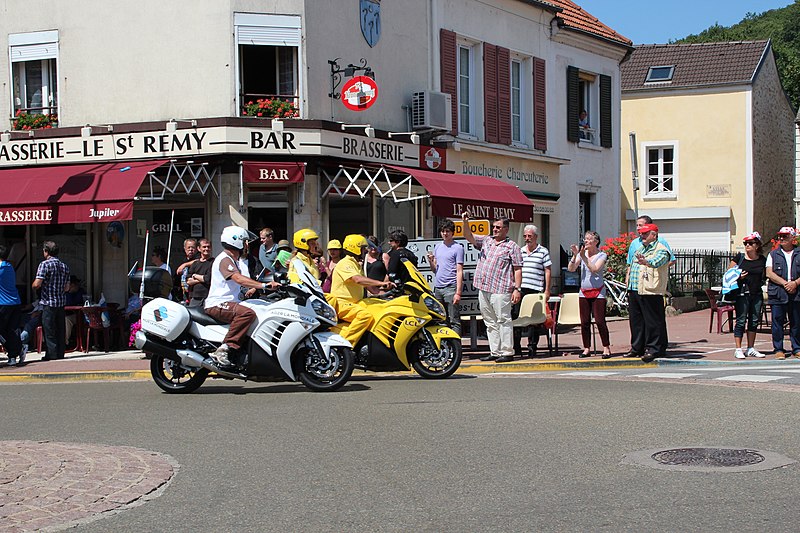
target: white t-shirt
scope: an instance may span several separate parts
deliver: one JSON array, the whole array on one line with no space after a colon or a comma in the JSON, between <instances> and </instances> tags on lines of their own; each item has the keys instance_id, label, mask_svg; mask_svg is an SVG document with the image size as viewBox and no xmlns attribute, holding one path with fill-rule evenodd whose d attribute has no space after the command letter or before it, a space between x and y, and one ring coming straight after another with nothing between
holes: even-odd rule
<instances>
[{"instance_id":1,"label":"white t-shirt","mask_svg":"<svg viewBox=\"0 0 800 533\"><path fill-rule=\"evenodd\" d=\"M781 250L784 254L788 269L791 269L791 262L794 249L787 252L785 249L781 248ZM766 265L767 269L772 267L772 254L767 254Z\"/></svg>"}]
</instances>

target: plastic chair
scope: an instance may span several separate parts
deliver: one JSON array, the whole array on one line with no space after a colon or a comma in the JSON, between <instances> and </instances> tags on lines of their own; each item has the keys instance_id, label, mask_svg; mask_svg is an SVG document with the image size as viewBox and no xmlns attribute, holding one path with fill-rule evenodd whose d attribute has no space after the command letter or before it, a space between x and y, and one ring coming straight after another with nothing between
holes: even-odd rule
<instances>
[{"instance_id":1,"label":"plastic chair","mask_svg":"<svg viewBox=\"0 0 800 533\"><path fill-rule=\"evenodd\" d=\"M115 334L115 338L117 349L122 350L126 349L129 338L129 327L126 321L123 310L113 307L109 307L109 312L110 324L109 329Z\"/></svg>"},{"instance_id":2,"label":"plastic chair","mask_svg":"<svg viewBox=\"0 0 800 533\"><path fill-rule=\"evenodd\" d=\"M530 326L535 327L543 324L547 321L549 310L543 293L525 295L521 301L519 314L517 318L513 320L513 327L526 327ZM548 346L548 352L552 357L553 349L551 330L549 328L545 328Z\"/></svg>"},{"instance_id":3,"label":"plastic chair","mask_svg":"<svg viewBox=\"0 0 800 533\"><path fill-rule=\"evenodd\" d=\"M97 336L100 332L103 335L104 347L105 352L108 353L110 340L109 329L104 326L102 322L102 312L109 310L107 308L97 307L84 307L83 311L89 322L86 325L86 343L84 347L86 353L88 353L91 345L90 340L94 334L95 342L97 342Z\"/></svg>"},{"instance_id":4,"label":"plastic chair","mask_svg":"<svg viewBox=\"0 0 800 533\"><path fill-rule=\"evenodd\" d=\"M729 332L733 332L733 315L735 308L733 305L718 305L717 299L718 293L711 289L705 289L704 291L708 297L710 305L711 311L709 326L709 333L713 332L712 331L715 315L717 318L717 333L721 334L724 323L727 321L729 326ZM727 317L724 322L722 318L727 313Z\"/></svg>"},{"instance_id":5,"label":"plastic chair","mask_svg":"<svg viewBox=\"0 0 800 533\"><path fill-rule=\"evenodd\" d=\"M579 301L580 303L580 297L578 293L566 293L561 296L558 312L558 317L554 326L555 334L555 350L558 351L558 326L568 326L573 327L581 325L580 310ZM596 342L594 325L594 319L592 318L591 326L592 326L593 349L596 351Z\"/></svg>"}]
</instances>

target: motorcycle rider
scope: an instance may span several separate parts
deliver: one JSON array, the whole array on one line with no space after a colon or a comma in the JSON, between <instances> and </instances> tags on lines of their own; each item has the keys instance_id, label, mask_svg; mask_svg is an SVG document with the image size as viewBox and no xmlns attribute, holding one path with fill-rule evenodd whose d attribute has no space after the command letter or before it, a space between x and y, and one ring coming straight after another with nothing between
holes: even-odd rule
<instances>
[{"instance_id":1,"label":"motorcycle rider","mask_svg":"<svg viewBox=\"0 0 800 533\"><path fill-rule=\"evenodd\" d=\"M276 288L279 284L275 282L263 283L251 279L248 267L245 261L245 243L252 238L248 231L236 226L228 226L222 230L221 241L224 250L215 259L212 265L209 292L204 305L206 314L219 321L230 325L223 342L211 356L220 365L227 366L231 364L228 357L232 352L242 349L242 342L251 324L256 318L256 313L247 307L240 305L240 287L252 289L245 296L249 296L258 289Z\"/></svg>"},{"instance_id":2,"label":"motorcycle rider","mask_svg":"<svg viewBox=\"0 0 800 533\"><path fill-rule=\"evenodd\" d=\"M373 319L372 315L357 304L364 296L364 287L377 287L383 290L394 288L395 283L374 280L364 276L361 264L368 245L366 238L362 235L352 234L346 236L342 245L345 257L338 262L333 272L331 291L328 297L328 302L335 308L339 320L348 323L342 327L340 334L355 347L362 336L371 326Z\"/></svg>"},{"instance_id":3,"label":"motorcycle rider","mask_svg":"<svg viewBox=\"0 0 800 533\"><path fill-rule=\"evenodd\" d=\"M293 243L296 250L296 258L300 260L315 279L320 280L320 272L316 264L315 258L322 254L321 248L319 244L319 236L313 229L305 228L295 232L293 238ZM290 264L289 271L289 279L291 283L299 283L300 279L292 264Z\"/></svg>"}]
</instances>

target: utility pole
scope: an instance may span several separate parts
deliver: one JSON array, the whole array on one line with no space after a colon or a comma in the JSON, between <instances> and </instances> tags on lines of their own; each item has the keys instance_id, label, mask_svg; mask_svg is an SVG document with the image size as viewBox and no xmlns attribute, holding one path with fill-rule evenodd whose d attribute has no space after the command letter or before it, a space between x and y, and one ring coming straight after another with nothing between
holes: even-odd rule
<instances>
[{"instance_id":1,"label":"utility pole","mask_svg":"<svg viewBox=\"0 0 800 533\"><path fill-rule=\"evenodd\" d=\"M631 165L633 189L634 215L635 214L634 220L638 219L638 193L639 189L638 170L636 135L635 132L629 132L631 160Z\"/></svg>"}]
</instances>

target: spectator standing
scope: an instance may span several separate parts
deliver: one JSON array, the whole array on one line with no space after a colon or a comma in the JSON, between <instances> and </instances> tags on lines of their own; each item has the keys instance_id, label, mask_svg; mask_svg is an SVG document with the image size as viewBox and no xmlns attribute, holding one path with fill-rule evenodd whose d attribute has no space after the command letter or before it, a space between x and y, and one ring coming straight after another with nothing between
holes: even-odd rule
<instances>
[{"instance_id":1,"label":"spectator standing","mask_svg":"<svg viewBox=\"0 0 800 533\"><path fill-rule=\"evenodd\" d=\"M405 284L410 278L407 270L402 264L402 260L406 259L413 263L416 268L417 264L417 259L416 255L407 249L408 237L405 232L398 230L390 232L388 241L392 249L388 252L389 260L387 267L387 273L391 281L399 281Z\"/></svg>"},{"instance_id":2,"label":"spectator standing","mask_svg":"<svg viewBox=\"0 0 800 533\"><path fill-rule=\"evenodd\" d=\"M328 274L322 285L323 292L328 293L330 292L332 284L332 278L335 267L342 257L342 245L340 241L336 239L331 239L328 244L328 259L325 266L325 269Z\"/></svg>"},{"instance_id":3,"label":"spectator standing","mask_svg":"<svg viewBox=\"0 0 800 533\"><path fill-rule=\"evenodd\" d=\"M82 306L91 299L81 285L81 281L76 275L70 275L69 280L68 289L65 296L65 306ZM76 323L77 319L86 320L83 315L71 314L65 317L65 342L69 342L74 327Z\"/></svg>"},{"instance_id":4,"label":"spectator standing","mask_svg":"<svg viewBox=\"0 0 800 533\"><path fill-rule=\"evenodd\" d=\"M633 261L629 265L629 280L627 285L629 296L629 325L631 332L631 349L628 356L641 357L643 362L651 362L656 358L665 355L668 345L663 296L666 292L670 254L668 250L658 239L658 227L654 224L645 224L638 229L643 245L635 254Z\"/></svg>"},{"instance_id":5,"label":"spectator standing","mask_svg":"<svg viewBox=\"0 0 800 533\"><path fill-rule=\"evenodd\" d=\"M364 261L364 272L369 279L380 281L388 281L387 269L388 259L388 255L383 252L380 242L376 236L370 236L366 238L368 246ZM377 294L381 291L377 286L365 286L368 293ZM386 255L387 261L383 260Z\"/></svg>"},{"instance_id":6,"label":"spectator standing","mask_svg":"<svg viewBox=\"0 0 800 533\"><path fill-rule=\"evenodd\" d=\"M584 237L584 242L582 246L572 244L571 249L573 256L568 265L568 271L573 272L580 268L581 280L579 299L579 308L583 346L583 350L579 357L589 357L591 353L591 321L593 316L600 336L603 347L602 359L606 359L611 357L609 333L605 318L606 314L606 291L603 276L607 259L607 254L599 250L600 236L596 231L587 231Z\"/></svg>"},{"instance_id":7,"label":"spectator standing","mask_svg":"<svg viewBox=\"0 0 800 533\"><path fill-rule=\"evenodd\" d=\"M479 291L479 305L486 327L490 351L490 355L480 358L484 361L494 360L499 363L512 361L514 353L512 316L511 315L512 306L521 302L522 258L519 246L508 237L510 222L507 218L496 219L492 225L493 237L475 237L469 226L469 215L466 211L462 216L464 223L464 235L467 241L474 245L480 252L473 283Z\"/></svg>"},{"instance_id":8,"label":"spectator standing","mask_svg":"<svg viewBox=\"0 0 800 533\"><path fill-rule=\"evenodd\" d=\"M8 261L9 251L6 246L0 244L0 341L3 345L8 356L7 365L24 364L28 345L23 345L17 332L21 319L21 302L16 285L16 275L12 264Z\"/></svg>"},{"instance_id":9,"label":"spectator standing","mask_svg":"<svg viewBox=\"0 0 800 533\"><path fill-rule=\"evenodd\" d=\"M190 289L188 307L202 307L208 294L211 281L211 268L213 263L212 254L212 246L210 240L203 238L198 241L199 258L190 265L187 270L187 283Z\"/></svg>"},{"instance_id":10,"label":"spectator standing","mask_svg":"<svg viewBox=\"0 0 800 533\"><path fill-rule=\"evenodd\" d=\"M744 238L745 253L736 256L729 266L739 268L742 272L739 278L739 291L735 300L736 316L736 321L734 329L735 349L734 356L738 359L743 359L747 356L762 358L766 356L754 348L756 333L759 327L763 304L763 293L762 286L765 280L766 264L767 259L762 255L761 235L757 232L753 232ZM742 351L742 340L744 336L745 326L747 326L747 351Z\"/></svg>"},{"instance_id":11,"label":"spectator standing","mask_svg":"<svg viewBox=\"0 0 800 533\"><path fill-rule=\"evenodd\" d=\"M162 247L156 246L151 254L151 259L155 267L165 270L171 274L171 270L166 262L167 256L166 250Z\"/></svg>"},{"instance_id":12,"label":"spectator standing","mask_svg":"<svg viewBox=\"0 0 800 533\"><path fill-rule=\"evenodd\" d=\"M518 316L521 303L521 298L528 294L544 293L545 303L550 299L551 271L552 263L548 249L538 243L538 228L533 224L524 226L523 237L525 244L521 249L522 263L522 277L520 302L515 304L512 309L512 318ZM522 355L521 340L523 329L527 329L528 339L528 358L536 357L541 331L540 326L532 326L527 328L514 328L514 350L517 355Z\"/></svg>"},{"instance_id":13,"label":"spectator standing","mask_svg":"<svg viewBox=\"0 0 800 533\"><path fill-rule=\"evenodd\" d=\"M274 233L272 229L268 227L264 227L259 233L261 243L258 250L258 258L263 268L269 269L265 274L265 281L273 281L273 266L278 253L278 246L274 240Z\"/></svg>"},{"instance_id":14,"label":"spectator standing","mask_svg":"<svg viewBox=\"0 0 800 533\"><path fill-rule=\"evenodd\" d=\"M787 226L780 229L777 236L779 246L770 252L766 259L766 275L770 282L768 288L768 302L771 307L771 329L774 353L776 359L786 359L783 342L783 331L787 313L790 327L790 341L793 356L800 357L800 294L797 289L800 284L800 253L795 245L796 229Z\"/></svg>"},{"instance_id":15,"label":"spectator standing","mask_svg":"<svg viewBox=\"0 0 800 533\"><path fill-rule=\"evenodd\" d=\"M178 266L173 277L173 296L176 301L181 301L188 302L189 298L189 286L187 282L188 277L187 270L190 265L199 257L198 250L198 240L194 238L185 238L183 247L186 260Z\"/></svg>"},{"instance_id":16,"label":"spectator standing","mask_svg":"<svg viewBox=\"0 0 800 533\"><path fill-rule=\"evenodd\" d=\"M463 290L463 277L464 249L462 245L454 240L455 226L451 220L445 220L440 225L440 233L443 239L441 243L437 243L432 253L428 252L428 260L431 268L435 274L434 283L434 297L445 303L449 325L457 333L461 334L461 320L459 304Z\"/></svg>"},{"instance_id":17,"label":"spectator standing","mask_svg":"<svg viewBox=\"0 0 800 533\"><path fill-rule=\"evenodd\" d=\"M64 359L65 349L65 313L64 309L70 277L70 272L68 266L58 259L59 249L56 243L52 241L44 241L43 246L43 252L44 260L39 264L35 279L32 284L33 289L40 290L40 302L42 306L42 324L46 347L45 355L42 360Z\"/></svg>"},{"instance_id":18,"label":"spectator standing","mask_svg":"<svg viewBox=\"0 0 800 533\"><path fill-rule=\"evenodd\" d=\"M590 140L591 138L588 131L590 127L589 123L588 114L586 110L582 110L579 115L579 122L580 138Z\"/></svg>"}]
</instances>

